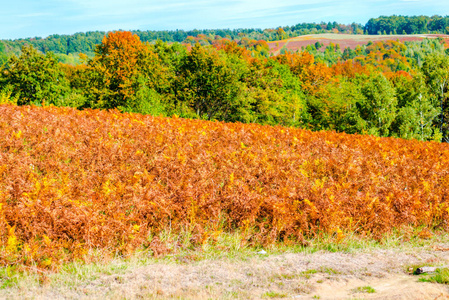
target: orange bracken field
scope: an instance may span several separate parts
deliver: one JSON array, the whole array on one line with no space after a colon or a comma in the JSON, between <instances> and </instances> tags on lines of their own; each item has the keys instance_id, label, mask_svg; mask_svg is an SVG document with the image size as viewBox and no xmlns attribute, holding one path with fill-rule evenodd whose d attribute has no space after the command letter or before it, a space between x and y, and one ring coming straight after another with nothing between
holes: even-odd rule
<instances>
[{"instance_id":1,"label":"orange bracken field","mask_svg":"<svg viewBox=\"0 0 449 300\"><path fill-rule=\"evenodd\" d=\"M261 245L280 241L298 243L320 232L350 231L374 237L411 225L432 229L447 229L449 216L449 144L314 131L292 128L145 116L137 114L123 114L118 111L78 110L70 108L0 105L0 260L3 265L17 264L51 268L65 262L83 258L89 249L97 249L111 253L130 254L135 250L153 246L160 233L169 228L174 234L189 231L198 246L222 232L250 231L249 242Z\"/></svg>"}]
</instances>

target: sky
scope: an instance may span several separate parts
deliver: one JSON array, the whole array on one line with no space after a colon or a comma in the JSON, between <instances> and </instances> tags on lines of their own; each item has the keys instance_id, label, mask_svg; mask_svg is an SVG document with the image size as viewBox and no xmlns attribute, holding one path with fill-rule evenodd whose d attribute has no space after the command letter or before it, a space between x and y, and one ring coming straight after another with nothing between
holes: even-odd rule
<instances>
[{"instance_id":1,"label":"sky","mask_svg":"<svg viewBox=\"0 0 449 300\"><path fill-rule=\"evenodd\" d=\"M46 37L53 34L72 34L77 32L123 30L173 30L177 29L190 30L194 29L275 28L281 26L295 25L304 22L337 22L347 24L354 22L364 24L371 18L393 15L449 15L449 0L314 0L197 0L96 0L0 0L5 2L0 11L0 39L12 39L34 37Z\"/></svg>"}]
</instances>

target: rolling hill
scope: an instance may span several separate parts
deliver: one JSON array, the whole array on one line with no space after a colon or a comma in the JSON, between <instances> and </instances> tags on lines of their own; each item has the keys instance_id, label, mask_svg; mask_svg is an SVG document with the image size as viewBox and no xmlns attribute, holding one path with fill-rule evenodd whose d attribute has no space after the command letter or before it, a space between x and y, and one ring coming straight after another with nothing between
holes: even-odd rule
<instances>
[{"instance_id":1,"label":"rolling hill","mask_svg":"<svg viewBox=\"0 0 449 300\"><path fill-rule=\"evenodd\" d=\"M324 34L318 34L304 35L284 40L268 42L272 54L278 55L283 47L285 47L289 50L294 51L301 51L301 47L305 47L319 42L324 45L321 49L323 49L332 43L339 44L341 49L348 48L355 49L359 45L365 45L371 41L372 42L392 40L397 40L402 42L411 41L419 41L427 38L429 39L442 38L447 41L449 41L449 35L437 34L424 34L402 35L362 35L340 34L335 34L328 33Z\"/></svg>"}]
</instances>

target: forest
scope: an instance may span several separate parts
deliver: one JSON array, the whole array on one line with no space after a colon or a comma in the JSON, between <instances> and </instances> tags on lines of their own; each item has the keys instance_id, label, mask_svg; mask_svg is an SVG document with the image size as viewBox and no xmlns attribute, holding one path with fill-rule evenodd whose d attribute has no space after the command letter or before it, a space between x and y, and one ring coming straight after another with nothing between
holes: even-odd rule
<instances>
[{"instance_id":1,"label":"forest","mask_svg":"<svg viewBox=\"0 0 449 300\"><path fill-rule=\"evenodd\" d=\"M281 27L274 29L221 29L213 30L209 29L184 31L185 30L163 31L144 31L136 30L131 32L139 37L142 42L154 42L158 40L165 42L176 42L190 44L194 45L198 42L203 45L210 45L216 40L226 39L238 42L246 39L272 41L305 34L339 32L343 33L358 34L363 33L363 26L359 24L353 23L349 25L339 24L336 22L320 23L303 23L292 26ZM93 56L97 44L100 44L106 32L98 31L91 31L93 32L78 33L71 35L51 35L46 38L35 37L31 38L12 40L4 40L0 41L0 51L4 56L9 53L14 54L20 54L21 47L27 44L32 45L38 50L44 53L51 51L56 54L65 55L84 53L89 56Z\"/></svg>"},{"instance_id":2,"label":"forest","mask_svg":"<svg viewBox=\"0 0 449 300\"><path fill-rule=\"evenodd\" d=\"M143 41L138 34L126 31L108 32L99 44L92 45L93 55L79 53L78 63L62 63L56 52L39 50L31 43L24 43L19 54L7 57L0 70L0 102L12 102L21 105L43 105L68 106L80 109L118 109L125 112L231 122L253 123L299 127L316 131L321 130L423 140L447 141L449 128L446 121L449 116L448 104L449 65L448 46L442 38L427 39L413 42L385 41L341 49L339 45L332 44L323 49L319 43L307 46L303 51L283 51L277 56L269 55L268 42L244 37L239 40L217 38L207 45L201 42L204 36L190 37L191 43L165 42L161 40L151 43ZM389 17L389 21L399 19L395 24L417 19L433 24L436 18ZM381 23L384 17L370 20L366 26ZM284 30L278 29L277 34L287 34Z\"/></svg>"}]
</instances>

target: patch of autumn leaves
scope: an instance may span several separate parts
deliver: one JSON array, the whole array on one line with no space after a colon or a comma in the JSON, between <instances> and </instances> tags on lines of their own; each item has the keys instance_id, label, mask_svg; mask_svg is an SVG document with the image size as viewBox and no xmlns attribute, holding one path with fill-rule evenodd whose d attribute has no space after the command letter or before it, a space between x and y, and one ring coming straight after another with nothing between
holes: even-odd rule
<instances>
[{"instance_id":1,"label":"patch of autumn leaves","mask_svg":"<svg viewBox=\"0 0 449 300\"><path fill-rule=\"evenodd\" d=\"M289 67L293 73L299 77L302 83L302 89L309 94L314 95L327 93L326 85L333 82L338 82L342 77L347 78L353 78L358 74L364 74L368 75L376 69L381 70L388 78L402 76L410 78L411 76L408 72L402 71L398 71L398 65L410 69L409 65L406 58L397 53L404 49L405 45L401 43L392 41L378 42L367 47L368 56L357 56L356 58L336 63L330 67L320 62L316 62L314 56L308 52L294 53L286 53L275 57L279 62Z\"/></svg>"},{"instance_id":2,"label":"patch of autumn leaves","mask_svg":"<svg viewBox=\"0 0 449 300\"><path fill-rule=\"evenodd\" d=\"M13 264L34 265L44 268L51 268L64 262L83 258L89 249L100 249L110 253L128 254L141 247L152 247L161 232L169 227L174 234L190 229L198 243L220 231L251 230L251 242L261 245L283 240L299 241L318 232L333 232L350 231L376 236L407 225L446 228L449 215L449 145L438 143L310 131L300 129L235 123L231 124L174 118L162 118L132 114L122 114L117 111L79 110L67 108L2 105L0 109L0 242L0 260L3 265Z\"/></svg>"},{"instance_id":3,"label":"patch of autumn leaves","mask_svg":"<svg viewBox=\"0 0 449 300\"><path fill-rule=\"evenodd\" d=\"M332 69L321 63L316 63L313 55L307 52L300 53L288 53L280 55L275 58L281 63L289 66L292 72L299 77L302 83L302 88L309 93L314 94L323 89L325 85L331 81L333 75Z\"/></svg>"}]
</instances>

